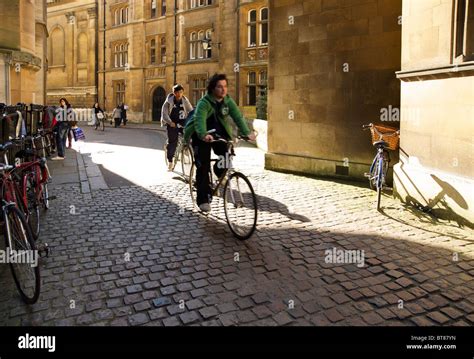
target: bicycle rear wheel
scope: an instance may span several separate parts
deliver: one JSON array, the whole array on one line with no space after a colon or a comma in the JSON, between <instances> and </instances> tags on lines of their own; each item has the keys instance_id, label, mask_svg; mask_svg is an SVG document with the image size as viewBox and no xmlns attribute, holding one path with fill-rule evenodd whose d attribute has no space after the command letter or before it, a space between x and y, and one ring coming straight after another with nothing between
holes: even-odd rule
<instances>
[{"instance_id":1,"label":"bicycle rear wheel","mask_svg":"<svg viewBox=\"0 0 474 359\"><path fill-rule=\"evenodd\" d=\"M257 199L251 183L246 176L238 172L234 172L229 177L224 188L224 208L227 222L232 233L240 240L246 240L252 235L256 228L257 216Z\"/></svg>"},{"instance_id":2,"label":"bicycle rear wheel","mask_svg":"<svg viewBox=\"0 0 474 359\"><path fill-rule=\"evenodd\" d=\"M36 183L35 178L36 177L35 171L26 175L26 179L25 188L27 203L27 220L32 232L34 240L37 240L39 236L40 230L40 220L39 205L36 194Z\"/></svg>"},{"instance_id":3,"label":"bicycle rear wheel","mask_svg":"<svg viewBox=\"0 0 474 359\"><path fill-rule=\"evenodd\" d=\"M100 120L99 121L99 128L101 131L105 131L105 121L106 120L102 119Z\"/></svg>"},{"instance_id":4,"label":"bicycle rear wheel","mask_svg":"<svg viewBox=\"0 0 474 359\"><path fill-rule=\"evenodd\" d=\"M38 265L34 266L23 259L28 259L26 252L31 256L34 255L37 261L39 256L30 230L27 222L20 210L13 205L6 205L4 211L4 237L6 242L6 246L10 248L17 255L10 257L21 263L14 263L11 261L10 266L13 277L18 290L23 301L28 304L33 304L38 300L40 289L40 273Z\"/></svg>"},{"instance_id":5,"label":"bicycle rear wheel","mask_svg":"<svg viewBox=\"0 0 474 359\"><path fill-rule=\"evenodd\" d=\"M189 171L189 175L188 186L189 186L191 199L194 207L197 207L197 192L195 179L196 167L196 166L193 160L191 167Z\"/></svg>"}]
</instances>

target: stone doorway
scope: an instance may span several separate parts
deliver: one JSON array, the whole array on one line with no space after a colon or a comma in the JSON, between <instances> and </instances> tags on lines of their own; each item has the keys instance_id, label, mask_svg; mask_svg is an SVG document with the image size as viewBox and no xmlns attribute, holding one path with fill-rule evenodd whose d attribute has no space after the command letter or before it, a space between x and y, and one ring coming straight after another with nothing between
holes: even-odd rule
<instances>
[{"instance_id":1,"label":"stone doorway","mask_svg":"<svg viewBox=\"0 0 474 359\"><path fill-rule=\"evenodd\" d=\"M161 117L161 110L163 105L166 100L166 92L164 88L160 86L153 91L152 102L152 121L160 121Z\"/></svg>"}]
</instances>

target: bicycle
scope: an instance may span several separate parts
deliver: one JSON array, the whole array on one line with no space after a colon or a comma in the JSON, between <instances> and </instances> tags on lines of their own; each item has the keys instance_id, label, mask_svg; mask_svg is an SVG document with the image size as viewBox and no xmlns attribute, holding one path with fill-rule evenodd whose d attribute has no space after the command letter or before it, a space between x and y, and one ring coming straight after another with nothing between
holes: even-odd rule
<instances>
[{"instance_id":1,"label":"bicycle","mask_svg":"<svg viewBox=\"0 0 474 359\"><path fill-rule=\"evenodd\" d=\"M107 119L106 120L106 115L103 113L99 112L95 117L96 117L94 128L96 130L100 129L101 131L105 131L105 123ZM102 117L99 117L100 114L102 114Z\"/></svg>"},{"instance_id":2,"label":"bicycle","mask_svg":"<svg viewBox=\"0 0 474 359\"><path fill-rule=\"evenodd\" d=\"M14 183L11 177L11 171L16 167L11 165L0 164L0 181L2 200L2 213L4 236L7 249L11 249L10 259L10 267L15 284L23 301L28 304L33 304L38 300L40 291L40 273L38 265L34 266L26 261L22 263L22 258L28 257L28 253L34 256L39 256L30 227L24 215L18 208L15 199L15 188ZM2 150L5 147L1 145Z\"/></svg>"},{"instance_id":3,"label":"bicycle","mask_svg":"<svg viewBox=\"0 0 474 359\"><path fill-rule=\"evenodd\" d=\"M386 177L389 169L390 157L388 150L397 150L399 143L399 137L400 131L395 128L387 126L376 125L372 124L361 126L365 130L369 128L371 131L373 146L378 150L371 165L369 173L365 173L366 178L368 176L370 188L377 191L377 210L380 211L381 199L381 195L386 183Z\"/></svg>"},{"instance_id":4,"label":"bicycle","mask_svg":"<svg viewBox=\"0 0 474 359\"><path fill-rule=\"evenodd\" d=\"M182 175L186 182L188 182L190 177L185 174L191 173L190 172L193 161L193 152L191 147L186 144L183 137L183 133L180 131L178 135L178 141L171 171L174 171L178 163L181 162ZM168 160L167 153L168 143L166 143L164 147L165 162L167 167L170 165ZM184 128L184 126L177 124L178 129Z\"/></svg>"},{"instance_id":5,"label":"bicycle","mask_svg":"<svg viewBox=\"0 0 474 359\"><path fill-rule=\"evenodd\" d=\"M213 197L222 197L224 202L224 211L227 223L231 231L236 238L240 240L245 240L251 237L256 228L258 208L257 198L250 181L244 174L235 170L233 166L232 160L235 155L234 147L238 140L249 140L245 137L238 137L235 143L212 133L216 130L212 130L207 132L214 135L215 140L211 142L224 142L227 146L227 155L225 159L211 159L211 163L219 161L226 161L225 170L215 183L213 180L212 167L211 165L209 175L211 186L211 192ZM192 165L189 174L189 179L188 184L190 189L191 197L194 206L197 207L196 198L197 193L194 178L196 169L196 165L193 157Z\"/></svg>"}]
</instances>

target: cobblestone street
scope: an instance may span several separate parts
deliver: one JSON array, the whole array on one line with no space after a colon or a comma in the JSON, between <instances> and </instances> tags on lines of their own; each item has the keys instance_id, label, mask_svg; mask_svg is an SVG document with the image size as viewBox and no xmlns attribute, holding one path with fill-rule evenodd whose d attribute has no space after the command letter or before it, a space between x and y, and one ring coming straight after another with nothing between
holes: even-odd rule
<instances>
[{"instance_id":1,"label":"cobblestone street","mask_svg":"<svg viewBox=\"0 0 474 359\"><path fill-rule=\"evenodd\" d=\"M53 179L50 190L54 198L49 211L42 217L41 241L51 246L51 257L41 260L42 287L39 301L31 306L22 304L7 265L0 265L0 325L142 325L161 326L194 325L212 326L223 325L371 325L474 325L474 232L402 205L398 200L385 196L382 200L384 214L375 210L376 195L362 183L349 183L309 178L263 170L263 152L246 144L237 147L236 168L249 175L258 196L259 210L257 232L245 243L234 239L227 226L220 197L213 201L213 211L207 217L193 210L187 186L174 175L166 172L163 153L164 133L144 128L107 128L103 134L86 129L86 141L68 152L64 162L50 163ZM326 250L359 250L364 256L364 263L329 263ZM141 144L135 148L127 143Z\"/></svg>"}]
</instances>

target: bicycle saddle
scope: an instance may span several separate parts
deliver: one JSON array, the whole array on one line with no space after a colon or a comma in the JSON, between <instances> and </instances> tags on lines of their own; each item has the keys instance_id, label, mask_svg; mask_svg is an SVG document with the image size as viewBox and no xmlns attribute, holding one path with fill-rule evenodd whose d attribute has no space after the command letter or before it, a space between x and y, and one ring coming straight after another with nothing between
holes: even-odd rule
<instances>
[{"instance_id":1,"label":"bicycle saddle","mask_svg":"<svg viewBox=\"0 0 474 359\"><path fill-rule=\"evenodd\" d=\"M9 141L10 142L3 143L5 144L0 144L0 152L6 151L11 147L13 146L13 143Z\"/></svg>"},{"instance_id":2,"label":"bicycle saddle","mask_svg":"<svg viewBox=\"0 0 474 359\"><path fill-rule=\"evenodd\" d=\"M385 148L389 146L390 145L386 142L382 140L383 141L378 141L373 143L373 146L376 147L383 147Z\"/></svg>"}]
</instances>

